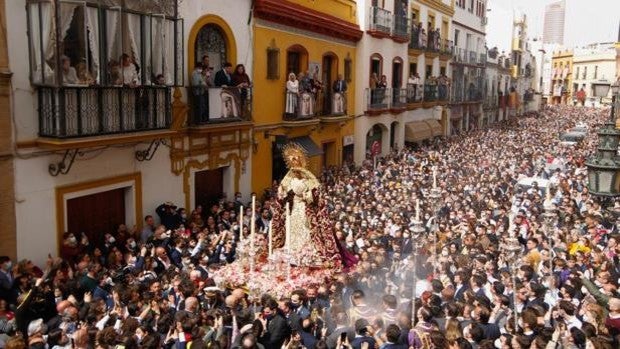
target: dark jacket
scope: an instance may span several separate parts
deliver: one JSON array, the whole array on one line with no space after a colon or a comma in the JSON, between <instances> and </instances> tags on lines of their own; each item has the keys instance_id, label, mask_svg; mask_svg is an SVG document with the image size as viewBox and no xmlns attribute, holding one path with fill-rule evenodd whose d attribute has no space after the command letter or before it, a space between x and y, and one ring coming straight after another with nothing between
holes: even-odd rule
<instances>
[{"instance_id":1,"label":"dark jacket","mask_svg":"<svg viewBox=\"0 0 620 349\"><path fill-rule=\"evenodd\" d=\"M233 85L232 80L232 75L230 74L227 75L223 69L216 73L214 80L214 83L216 87L227 86L231 86Z\"/></svg>"},{"instance_id":2,"label":"dark jacket","mask_svg":"<svg viewBox=\"0 0 620 349\"><path fill-rule=\"evenodd\" d=\"M277 314L268 322L267 327L265 332L259 341L266 348L281 348L284 342L290 335L291 331L286 319L280 314Z\"/></svg>"}]
</instances>

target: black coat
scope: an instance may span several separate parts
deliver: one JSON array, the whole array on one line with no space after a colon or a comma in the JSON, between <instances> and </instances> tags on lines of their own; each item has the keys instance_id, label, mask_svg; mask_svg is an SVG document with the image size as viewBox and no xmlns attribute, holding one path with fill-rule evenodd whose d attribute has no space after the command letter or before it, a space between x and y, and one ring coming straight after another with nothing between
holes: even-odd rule
<instances>
[{"instance_id":1,"label":"black coat","mask_svg":"<svg viewBox=\"0 0 620 349\"><path fill-rule=\"evenodd\" d=\"M216 87L227 86L232 86L232 75L230 74L226 74L223 69L216 73L214 80L214 84Z\"/></svg>"}]
</instances>

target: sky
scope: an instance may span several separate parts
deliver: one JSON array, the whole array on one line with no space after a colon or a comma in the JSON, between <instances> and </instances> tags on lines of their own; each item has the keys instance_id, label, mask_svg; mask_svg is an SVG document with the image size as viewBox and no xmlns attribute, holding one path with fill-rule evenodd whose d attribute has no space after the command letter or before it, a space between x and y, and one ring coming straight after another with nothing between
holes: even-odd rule
<instances>
[{"instance_id":1,"label":"sky","mask_svg":"<svg viewBox=\"0 0 620 349\"><path fill-rule=\"evenodd\" d=\"M607 42L616 41L618 37L618 27L620 23L620 0L566 0L566 8L564 38L566 48L578 47L597 42ZM491 48L497 46L499 50L509 52L511 40L513 14L527 14L528 38L542 38L545 5L556 0L488 0L488 13L489 21L486 29L487 37L487 46Z\"/></svg>"}]
</instances>

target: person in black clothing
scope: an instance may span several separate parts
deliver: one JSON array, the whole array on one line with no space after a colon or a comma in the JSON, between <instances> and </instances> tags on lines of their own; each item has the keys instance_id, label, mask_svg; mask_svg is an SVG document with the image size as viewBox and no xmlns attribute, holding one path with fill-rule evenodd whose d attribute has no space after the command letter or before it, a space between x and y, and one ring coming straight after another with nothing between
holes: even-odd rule
<instances>
[{"instance_id":1,"label":"person in black clothing","mask_svg":"<svg viewBox=\"0 0 620 349\"><path fill-rule=\"evenodd\" d=\"M214 83L216 87L228 87L232 86L232 64L228 62L224 62L222 70L218 71L215 76Z\"/></svg>"},{"instance_id":2,"label":"person in black clothing","mask_svg":"<svg viewBox=\"0 0 620 349\"><path fill-rule=\"evenodd\" d=\"M159 206L156 210L157 213L160 218L161 223L169 230L173 230L178 228L182 220L182 218L176 210L177 208L174 204L170 202L166 202Z\"/></svg>"},{"instance_id":3,"label":"person in black clothing","mask_svg":"<svg viewBox=\"0 0 620 349\"><path fill-rule=\"evenodd\" d=\"M265 330L259 341L265 348L281 348L286 339L290 336L291 330L286 320L279 311L277 302L273 299L270 299L265 302L262 313L259 316Z\"/></svg>"}]
</instances>

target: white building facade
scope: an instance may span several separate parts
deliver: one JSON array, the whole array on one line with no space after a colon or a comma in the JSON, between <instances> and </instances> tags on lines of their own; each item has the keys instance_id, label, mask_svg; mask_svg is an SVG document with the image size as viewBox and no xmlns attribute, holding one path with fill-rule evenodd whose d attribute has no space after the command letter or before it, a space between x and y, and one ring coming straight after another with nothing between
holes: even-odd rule
<instances>
[{"instance_id":1,"label":"white building facade","mask_svg":"<svg viewBox=\"0 0 620 349\"><path fill-rule=\"evenodd\" d=\"M41 263L48 253L55 255L60 251L67 231L77 235L84 231L95 244L120 224L141 229L145 215L153 215L160 204L170 201L190 212L202 198L197 194L195 178L200 171L215 171L219 176L214 193L231 197L238 191L249 194L249 172L244 171L251 161L246 120L235 120L236 131L223 131L195 123L187 109L184 86L189 85L192 66L205 54L218 63L228 60L234 63L245 63L247 71L251 75L249 18L240 15L249 13L251 1L238 1L234 7L226 1L153 1L89 0L81 2L56 0L50 1L6 0L8 49L12 78L14 114L17 155L14 160L17 233L17 256ZM234 145L227 150L212 142L216 139ZM210 152L205 151L205 145L213 145Z\"/></svg>"},{"instance_id":2,"label":"white building facade","mask_svg":"<svg viewBox=\"0 0 620 349\"><path fill-rule=\"evenodd\" d=\"M452 133L477 129L482 125L482 104L484 95L485 69L487 60L486 55L486 29L487 19L486 14L487 0L456 0L453 21L454 28L453 39L455 50L455 57L452 64L452 87L450 115Z\"/></svg>"},{"instance_id":3,"label":"white building facade","mask_svg":"<svg viewBox=\"0 0 620 349\"><path fill-rule=\"evenodd\" d=\"M585 90L586 100L586 105L595 106L599 104L600 98L596 97L594 93L594 86L598 84L611 84L616 80L618 73L616 70L616 51L614 43L598 43L585 48L575 49L573 59L573 79L572 81L574 94L581 89Z\"/></svg>"},{"instance_id":4,"label":"white building facade","mask_svg":"<svg viewBox=\"0 0 620 349\"><path fill-rule=\"evenodd\" d=\"M453 10L450 1L366 0L358 5L358 16L360 27L365 33L358 44L356 80L357 81L356 102L355 141L355 162L358 163L375 155L387 154L392 149L400 149L407 143L417 143L447 134L448 129L446 107L449 96L450 72L448 68L452 54L450 40L452 29L451 18Z\"/></svg>"}]
</instances>

